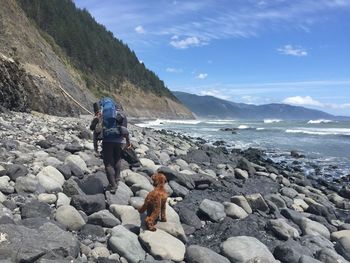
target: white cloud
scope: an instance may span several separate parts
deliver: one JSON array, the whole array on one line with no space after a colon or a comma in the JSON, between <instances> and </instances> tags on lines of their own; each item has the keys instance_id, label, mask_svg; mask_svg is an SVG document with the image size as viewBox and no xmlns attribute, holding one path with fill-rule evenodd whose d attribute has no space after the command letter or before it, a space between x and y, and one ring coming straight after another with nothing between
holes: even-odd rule
<instances>
[{"instance_id":1,"label":"white cloud","mask_svg":"<svg viewBox=\"0 0 350 263\"><path fill-rule=\"evenodd\" d=\"M302 56L306 56L308 55L307 51L303 48L299 46L295 46L288 44L282 47L277 49L281 54L289 55L301 57Z\"/></svg>"},{"instance_id":2,"label":"white cloud","mask_svg":"<svg viewBox=\"0 0 350 263\"><path fill-rule=\"evenodd\" d=\"M317 100L316 100L309 96L301 97L303 96L296 96L294 97L290 97L283 100L282 103L290 104L300 106L310 106L323 108L334 109L350 109L350 103L339 104L329 103L323 103Z\"/></svg>"},{"instance_id":3,"label":"white cloud","mask_svg":"<svg viewBox=\"0 0 350 263\"><path fill-rule=\"evenodd\" d=\"M222 94L222 92L218 90L214 89L212 90L208 90L200 91L199 95L206 96L211 96L216 97L221 99L226 100L230 99L230 96L229 96Z\"/></svg>"},{"instance_id":4,"label":"white cloud","mask_svg":"<svg viewBox=\"0 0 350 263\"><path fill-rule=\"evenodd\" d=\"M208 74L204 73L200 73L196 78L200 79L204 79L207 78Z\"/></svg>"},{"instance_id":5,"label":"white cloud","mask_svg":"<svg viewBox=\"0 0 350 263\"><path fill-rule=\"evenodd\" d=\"M309 96L301 97L303 96L296 96L292 97L289 97L283 100L282 102L288 104L296 105L313 106L322 107L325 105L320 102L316 100Z\"/></svg>"},{"instance_id":6,"label":"white cloud","mask_svg":"<svg viewBox=\"0 0 350 263\"><path fill-rule=\"evenodd\" d=\"M170 45L178 49L186 49L190 47L197 46L201 46L207 44L206 42L202 41L197 37L193 36L194 37L189 37L182 39L176 38L175 39L173 35L171 42L170 40Z\"/></svg>"},{"instance_id":7,"label":"white cloud","mask_svg":"<svg viewBox=\"0 0 350 263\"><path fill-rule=\"evenodd\" d=\"M166 67L166 72L173 73L181 73L183 70L180 68L174 68L168 67L167 69Z\"/></svg>"},{"instance_id":8,"label":"white cloud","mask_svg":"<svg viewBox=\"0 0 350 263\"><path fill-rule=\"evenodd\" d=\"M136 32L140 34L145 34L146 32L144 28L142 28L144 27L140 25L134 28L135 32Z\"/></svg>"}]
</instances>

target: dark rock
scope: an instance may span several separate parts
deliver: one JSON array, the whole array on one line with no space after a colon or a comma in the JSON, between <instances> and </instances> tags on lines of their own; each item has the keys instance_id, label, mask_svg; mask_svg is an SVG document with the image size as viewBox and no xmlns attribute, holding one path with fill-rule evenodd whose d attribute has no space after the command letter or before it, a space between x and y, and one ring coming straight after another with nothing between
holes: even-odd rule
<instances>
[{"instance_id":1,"label":"dark rock","mask_svg":"<svg viewBox=\"0 0 350 263\"><path fill-rule=\"evenodd\" d=\"M243 157L244 157L250 161L250 162L259 163L264 160L265 152L263 150L254 148L248 148L247 150L243 151Z\"/></svg>"},{"instance_id":2,"label":"dark rock","mask_svg":"<svg viewBox=\"0 0 350 263\"><path fill-rule=\"evenodd\" d=\"M10 140L6 140L2 142L2 147L8 151L12 151L17 149L19 145L20 144L16 141Z\"/></svg>"},{"instance_id":3,"label":"dark rock","mask_svg":"<svg viewBox=\"0 0 350 263\"><path fill-rule=\"evenodd\" d=\"M219 141L216 141L212 144L215 146L223 146L227 143L226 142L222 140L217 140Z\"/></svg>"},{"instance_id":4,"label":"dark rock","mask_svg":"<svg viewBox=\"0 0 350 263\"><path fill-rule=\"evenodd\" d=\"M299 212L286 208L285 209L281 209L281 213L284 217L293 221L294 222L299 222L302 217L303 217Z\"/></svg>"},{"instance_id":5,"label":"dark rock","mask_svg":"<svg viewBox=\"0 0 350 263\"><path fill-rule=\"evenodd\" d=\"M264 196L264 197L266 201L268 200L275 204L279 209L286 208L286 204L284 200L282 199L280 195L276 194L271 194Z\"/></svg>"},{"instance_id":6,"label":"dark rock","mask_svg":"<svg viewBox=\"0 0 350 263\"><path fill-rule=\"evenodd\" d=\"M9 164L6 169L6 175L9 176L12 181L16 181L17 178L25 176L28 174L28 170L25 166L17 164Z\"/></svg>"},{"instance_id":7,"label":"dark rock","mask_svg":"<svg viewBox=\"0 0 350 263\"><path fill-rule=\"evenodd\" d=\"M120 220L118 219L111 213L107 210L103 210L92 214L89 216L88 217L88 221L86 221L90 224L99 225L103 227L111 228L117 225L121 224Z\"/></svg>"},{"instance_id":8,"label":"dark rock","mask_svg":"<svg viewBox=\"0 0 350 263\"><path fill-rule=\"evenodd\" d=\"M200 229L202 226L201 220L199 218L196 213L196 211L194 211L186 207L182 207L179 211L179 215L181 222L185 224L193 227L196 229Z\"/></svg>"},{"instance_id":9,"label":"dark rock","mask_svg":"<svg viewBox=\"0 0 350 263\"><path fill-rule=\"evenodd\" d=\"M59 223L59 222L45 218L37 217L35 218L28 218L20 220L18 223L19 224L31 229L38 229L45 224L48 223L54 224L63 230L66 230L66 227Z\"/></svg>"},{"instance_id":10,"label":"dark rock","mask_svg":"<svg viewBox=\"0 0 350 263\"><path fill-rule=\"evenodd\" d=\"M98 194L94 195L73 195L71 201L71 205L77 209L77 210L81 210L85 212L88 215L105 209L106 205L105 202L105 198L103 194Z\"/></svg>"},{"instance_id":11,"label":"dark rock","mask_svg":"<svg viewBox=\"0 0 350 263\"><path fill-rule=\"evenodd\" d=\"M63 176L64 176L65 180L68 180L72 175L72 174L71 170L69 166L64 164L60 164L55 168L59 171L60 171Z\"/></svg>"},{"instance_id":12,"label":"dark rock","mask_svg":"<svg viewBox=\"0 0 350 263\"><path fill-rule=\"evenodd\" d=\"M12 211L17 207L16 202L13 200L6 200L3 202L2 203L4 206Z\"/></svg>"},{"instance_id":13,"label":"dark rock","mask_svg":"<svg viewBox=\"0 0 350 263\"><path fill-rule=\"evenodd\" d=\"M14 220L10 217L6 215L2 215L4 216L0 216L0 225L3 224L15 224ZM1 252L1 247L0 250ZM1 256L0 258L1 260Z\"/></svg>"},{"instance_id":14,"label":"dark rock","mask_svg":"<svg viewBox=\"0 0 350 263\"><path fill-rule=\"evenodd\" d=\"M47 140L41 140L37 142L36 141L36 145L40 146L42 149L48 149L52 147L53 146L52 143Z\"/></svg>"},{"instance_id":15,"label":"dark rock","mask_svg":"<svg viewBox=\"0 0 350 263\"><path fill-rule=\"evenodd\" d=\"M106 173L102 171L98 171L92 175L97 178L102 182L103 186L104 187L106 188L109 184L109 182L107 178Z\"/></svg>"},{"instance_id":16,"label":"dark rock","mask_svg":"<svg viewBox=\"0 0 350 263\"><path fill-rule=\"evenodd\" d=\"M211 184L216 182L214 178L208 175L202 174L192 174L191 177L195 185L195 188L197 188L197 190L200 185L206 185L210 186Z\"/></svg>"},{"instance_id":17,"label":"dark rock","mask_svg":"<svg viewBox=\"0 0 350 263\"><path fill-rule=\"evenodd\" d=\"M97 263L120 263L120 262L119 260L109 259L104 257L100 257L97 259Z\"/></svg>"},{"instance_id":18,"label":"dark rock","mask_svg":"<svg viewBox=\"0 0 350 263\"><path fill-rule=\"evenodd\" d=\"M309 256L302 255L304 256L301 256L298 263L322 263L322 262Z\"/></svg>"},{"instance_id":19,"label":"dark rock","mask_svg":"<svg viewBox=\"0 0 350 263\"><path fill-rule=\"evenodd\" d=\"M310 250L314 253L323 248L328 248L333 249L333 244L331 241L324 237L319 235L320 236L305 235L300 238L300 244L304 247L308 248Z\"/></svg>"},{"instance_id":20,"label":"dark rock","mask_svg":"<svg viewBox=\"0 0 350 263\"><path fill-rule=\"evenodd\" d=\"M80 230L78 235L83 239L89 239L93 241L98 241L102 242L106 240L104 230L101 226L89 224L85 224Z\"/></svg>"},{"instance_id":21,"label":"dark rock","mask_svg":"<svg viewBox=\"0 0 350 263\"><path fill-rule=\"evenodd\" d=\"M64 231L52 223L47 223L36 229L31 229L24 226L10 224L0 225L0 233L5 234L8 242L1 242L1 254L0 259L4 255L10 255L10 258L16 259L16 262L34 262L40 258L45 257L48 253L51 259L62 259L70 256L74 258L78 256L80 250L79 247L79 243L71 233Z\"/></svg>"},{"instance_id":22,"label":"dark rock","mask_svg":"<svg viewBox=\"0 0 350 263\"><path fill-rule=\"evenodd\" d=\"M179 173L167 167L163 166L158 169L158 172L163 173L166 177L168 181L174 180L175 181L181 185L182 185L188 188L189 189L194 189L195 185L193 180L191 176L189 175Z\"/></svg>"},{"instance_id":23,"label":"dark rock","mask_svg":"<svg viewBox=\"0 0 350 263\"><path fill-rule=\"evenodd\" d=\"M69 144L65 146L64 150L65 150L73 154L77 152L82 151L84 149L83 146L82 146L78 144Z\"/></svg>"},{"instance_id":24,"label":"dark rock","mask_svg":"<svg viewBox=\"0 0 350 263\"><path fill-rule=\"evenodd\" d=\"M30 218L34 218L39 217L46 218L51 216L51 207L46 203L40 202L34 199L28 203L24 204L21 208L21 214L23 219Z\"/></svg>"},{"instance_id":25,"label":"dark rock","mask_svg":"<svg viewBox=\"0 0 350 263\"><path fill-rule=\"evenodd\" d=\"M84 193L79 186L76 181L74 181L71 177L70 179L64 182L63 187L63 193L67 195L68 197L72 197L74 195L84 195Z\"/></svg>"},{"instance_id":26,"label":"dark rock","mask_svg":"<svg viewBox=\"0 0 350 263\"><path fill-rule=\"evenodd\" d=\"M254 175L256 171L255 169L249 161L243 157L238 159L237 167L243 170L246 170L249 174L250 176Z\"/></svg>"},{"instance_id":27,"label":"dark rock","mask_svg":"<svg viewBox=\"0 0 350 263\"><path fill-rule=\"evenodd\" d=\"M291 156L294 158L305 158L305 155L299 154L296 150L292 150L291 152Z\"/></svg>"},{"instance_id":28,"label":"dark rock","mask_svg":"<svg viewBox=\"0 0 350 263\"><path fill-rule=\"evenodd\" d=\"M172 196L178 197L182 197L184 198L189 192L189 191L186 187L182 186L175 181L170 181L169 184L173 191L173 195Z\"/></svg>"},{"instance_id":29,"label":"dark rock","mask_svg":"<svg viewBox=\"0 0 350 263\"><path fill-rule=\"evenodd\" d=\"M268 172L273 173L277 175L279 174L279 172L276 168L271 165L266 165L266 168Z\"/></svg>"},{"instance_id":30,"label":"dark rock","mask_svg":"<svg viewBox=\"0 0 350 263\"><path fill-rule=\"evenodd\" d=\"M338 240L335 246L335 250L346 259L349 261L350 261L350 238L348 237L342 237L342 238Z\"/></svg>"},{"instance_id":31,"label":"dark rock","mask_svg":"<svg viewBox=\"0 0 350 263\"><path fill-rule=\"evenodd\" d=\"M183 159L189 163L200 163L198 164L205 162L209 162L210 164L210 158L208 153L207 155L207 152L201 149L190 149L187 154L187 156Z\"/></svg>"},{"instance_id":32,"label":"dark rock","mask_svg":"<svg viewBox=\"0 0 350 263\"><path fill-rule=\"evenodd\" d=\"M282 262L295 263L299 263L299 260L302 255L311 256L312 256L312 251L302 246L297 242L295 241L290 240L276 247L273 254L275 258L281 261Z\"/></svg>"},{"instance_id":33,"label":"dark rock","mask_svg":"<svg viewBox=\"0 0 350 263\"><path fill-rule=\"evenodd\" d=\"M340 189L339 194L339 195L345 198L350 199L350 189L344 186Z\"/></svg>"},{"instance_id":34,"label":"dark rock","mask_svg":"<svg viewBox=\"0 0 350 263\"><path fill-rule=\"evenodd\" d=\"M207 248L195 245L194 245L187 247L185 256L186 262L191 263L213 263L211 262L220 263L230 263L230 261L226 258L219 254Z\"/></svg>"},{"instance_id":35,"label":"dark rock","mask_svg":"<svg viewBox=\"0 0 350 263\"><path fill-rule=\"evenodd\" d=\"M92 138L92 133L88 130L84 128L83 127L79 133L78 132L78 137L81 139L87 140L91 140Z\"/></svg>"},{"instance_id":36,"label":"dark rock","mask_svg":"<svg viewBox=\"0 0 350 263\"><path fill-rule=\"evenodd\" d=\"M104 184L100 177L97 177L93 175L92 176L88 176L83 179L78 181L78 184L85 194L92 195L102 193L104 193Z\"/></svg>"},{"instance_id":37,"label":"dark rock","mask_svg":"<svg viewBox=\"0 0 350 263\"><path fill-rule=\"evenodd\" d=\"M68 165L71 170L72 175L78 177L80 179L82 179L84 176L84 171L77 165L73 163L69 162Z\"/></svg>"},{"instance_id":38,"label":"dark rock","mask_svg":"<svg viewBox=\"0 0 350 263\"><path fill-rule=\"evenodd\" d=\"M316 215L322 216L328 219L335 219L334 213L333 215L328 211L327 207L317 204L310 204L306 212Z\"/></svg>"},{"instance_id":39,"label":"dark rock","mask_svg":"<svg viewBox=\"0 0 350 263\"><path fill-rule=\"evenodd\" d=\"M186 236L191 235L196 231L196 230L197 229L192 226L190 226L186 224L182 224L183 229Z\"/></svg>"}]
</instances>

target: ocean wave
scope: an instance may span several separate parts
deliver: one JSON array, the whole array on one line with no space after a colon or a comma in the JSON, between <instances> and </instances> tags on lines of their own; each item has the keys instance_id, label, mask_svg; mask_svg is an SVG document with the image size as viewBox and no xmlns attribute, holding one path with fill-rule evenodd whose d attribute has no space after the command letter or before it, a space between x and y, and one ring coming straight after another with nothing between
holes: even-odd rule
<instances>
[{"instance_id":1,"label":"ocean wave","mask_svg":"<svg viewBox=\"0 0 350 263\"><path fill-rule=\"evenodd\" d=\"M317 120L310 120L306 123L311 124L316 124L327 123L331 123L335 121L324 119L319 119Z\"/></svg>"},{"instance_id":2,"label":"ocean wave","mask_svg":"<svg viewBox=\"0 0 350 263\"><path fill-rule=\"evenodd\" d=\"M241 130L246 129L251 129L251 127L246 125L239 125L238 128L239 129Z\"/></svg>"},{"instance_id":3,"label":"ocean wave","mask_svg":"<svg viewBox=\"0 0 350 263\"><path fill-rule=\"evenodd\" d=\"M201 120L179 120L161 119L155 119L157 120L153 120L136 124L135 125L139 127L147 127L160 126L166 124L181 124L194 125L198 124L202 122Z\"/></svg>"},{"instance_id":4,"label":"ocean wave","mask_svg":"<svg viewBox=\"0 0 350 263\"><path fill-rule=\"evenodd\" d=\"M233 124L237 122L236 120L216 120L214 121L203 121L203 123L208 124L220 124L218 125L222 124L226 124L224 125L229 124Z\"/></svg>"},{"instance_id":5,"label":"ocean wave","mask_svg":"<svg viewBox=\"0 0 350 263\"><path fill-rule=\"evenodd\" d=\"M264 130L266 130L266 128L262 128L258 127L260 128L256 128L257 131Z\"/></svg>"},{"instance_id":6,"label":"ocean wave","mask_svg":"<svg viewBox=\"0 0 350 263\"><path fill-rule=\"evenodd\" d=\"M282 122L284 120L278 119L264 119L264 121L263 122L267 124L276 123Z\"/></svg>"},{"instance_id":7,"label":"ocean wave","mask_svg":"<svg viewBox=\"0 0 350 263\"><path fill-rule=\"evenodd\" d=\"M289 133L300 133L312 135L335 135L350 136L350 129L346 128L325 128L315 129L309 128L305 128L303 129L288 129L284 132Z\"/></svg>"}]
</instances>

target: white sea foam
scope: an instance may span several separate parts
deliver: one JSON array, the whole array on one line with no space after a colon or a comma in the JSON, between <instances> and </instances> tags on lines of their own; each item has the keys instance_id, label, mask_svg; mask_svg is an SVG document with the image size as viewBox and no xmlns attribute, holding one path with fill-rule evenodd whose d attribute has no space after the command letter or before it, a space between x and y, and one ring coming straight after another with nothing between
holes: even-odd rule
<instances>
[{"instance_id":1,"label":"white sea foam","mask_svg":"<svg viewBox=\"0 0 350 263\"><path fill-rule=\"evenodd\" d=\"M317 120L310 120L306 123L311 124L316 124L327 123L331 123L335 121L323 119L319 119Z\"/></svg>"},{"instance_id":2,"label":"white sea foam","mask_svg":"<svg viewBox=\"0 0 350 263\"><path fill-rule=\"evenodd\" d=\"M136 126L141 127L150 127L159 126L167 124L180 124L195 125L201 123L201 120L178 120L160 119L155 119L157 120L153 120L141 123L135 124Z\"/></svg>"},{"instance_id":3,"label":"white sea foam","mask_svg":"<svg viewBox=\"0 0 350 263\"><path fill-rule=\"evenodd\" d=\"M350 136L350 129L346 128L303 128L299 129L287 129L286 132L289 133L300 133L314 135L343 135Z\"/></svg>"},{"instance_id":4,"label":"white sea foam","mask_svg":"<svg viewBox=\"0 0 350 263\"><path fill-rule=\"evenodd\" d=\"M264 123L269 124L274 123L278 123L283 121L280 119L264 119Z\"/></svg>"},{"instance_id":5,"label":"white sea foam","mask_svg":"<svg viewBox=\"0 0 350 263\"><path fill-rule=\"evenodd\" d=\"M237 122L236 120L214 120L216 121L212 120L206 120L208 121L203 121L204 123L209 124L216 124L220 125L220 124L224 125L229 124L233 124Z\"/></svg>"},{"instance_id":6,"label":"white sea foam","mask_svg":"<svg viewBox=\"0 0 350 263\"><path fill-rule=\"evenodd\" d=\"M249 129L252 128L246 125L240 125L239 124L238 129L243 129L241 130L245 129Z\"/></svg>"},{"instance_id":7,"label":"white sea foam","mask_svg":"<svg viewBox=\"0 0 350 263\"><path fill-rule=\"evenodd\" d=\"M264 130L266 129L264 128L256 128L257 131Z\"/></svg>"}]
</instances>

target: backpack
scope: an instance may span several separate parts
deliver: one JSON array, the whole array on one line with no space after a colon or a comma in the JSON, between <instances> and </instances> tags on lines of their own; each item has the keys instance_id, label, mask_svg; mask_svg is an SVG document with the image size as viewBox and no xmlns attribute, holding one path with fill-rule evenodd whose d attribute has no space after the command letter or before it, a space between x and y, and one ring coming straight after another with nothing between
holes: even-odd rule
<instances>
[{"instance_id":1,"label":"backpack","mask_svg":"<svg viewBox=\"0 0 350 263\"><path fill-rule=\"evenodd\" d=\"M100 105L102 116L102 129L103 139L113 139L122 137L122 135L120 129L119 121L117 121L120 117L118 113L117 112L117 106L113 99L107 97L102 99L101 98Z\"/></svg>"}]
</instances>

